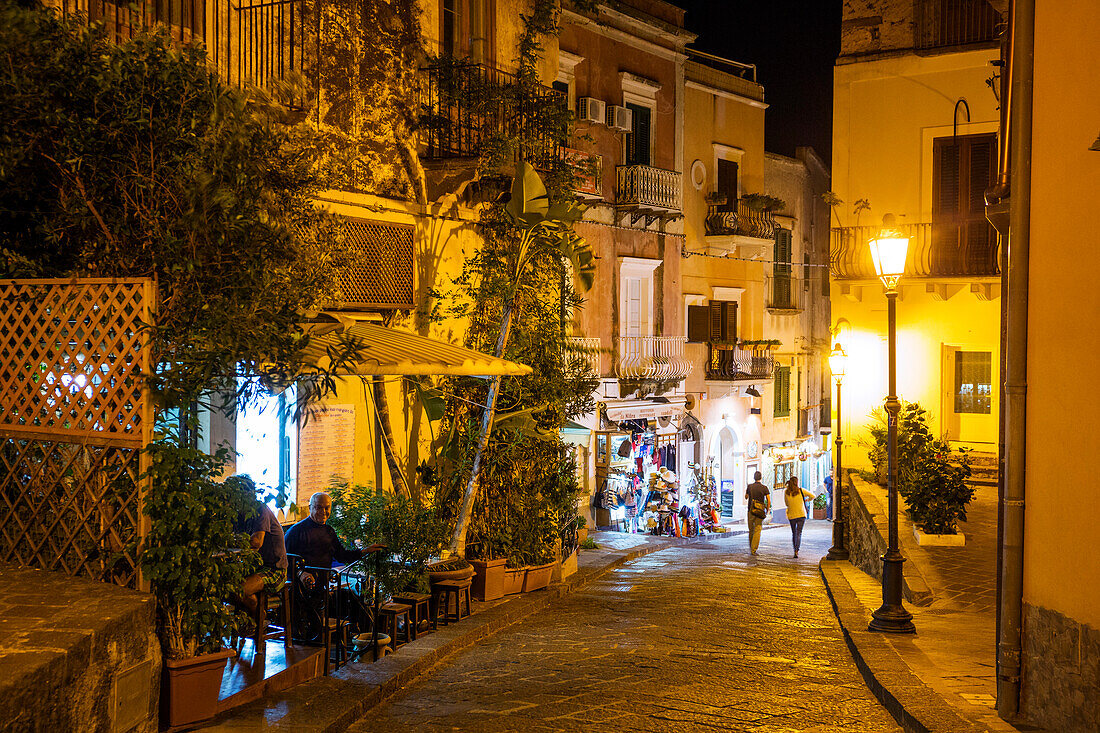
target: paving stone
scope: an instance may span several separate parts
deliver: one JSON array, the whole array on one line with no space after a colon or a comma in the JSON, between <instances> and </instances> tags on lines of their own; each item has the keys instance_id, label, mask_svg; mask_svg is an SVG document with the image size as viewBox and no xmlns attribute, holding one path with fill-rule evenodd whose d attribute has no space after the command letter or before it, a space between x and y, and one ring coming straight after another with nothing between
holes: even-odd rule
<instances>
[{"instance_id":1,"label":"paving stone","mask_svg":"<svg viewBox=\"0 0 1100 733\"><path fill-rule=\"evenodd\" d=\"M849 654L815 564L831 543L830 524L810 522L804 536L802 558L789 557L789 532L766 531L760 556L750 559L743 539L675 545L651 555L545 607L514 628L507 629L453 657L354 724L351 731L623 731L898 731L898 725L867 689Z\"/></svg>"}]
</instances>

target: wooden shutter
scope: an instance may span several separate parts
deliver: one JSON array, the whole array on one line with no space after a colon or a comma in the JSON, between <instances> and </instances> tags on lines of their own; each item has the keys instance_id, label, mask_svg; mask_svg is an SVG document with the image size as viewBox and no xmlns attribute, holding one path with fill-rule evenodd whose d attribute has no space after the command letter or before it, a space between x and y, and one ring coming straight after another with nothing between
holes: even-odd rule
<instances>
[{"instance_id":1,"label":"wooden shutter","mask_svg":"<svg viewBox=\"0 0 1100 733\"><path fill-rule=\"evenodd\" d=\"M726 311L725 318L726 331L724 337L727 341L736 341L738 332L737 329L737 301L726 301L725 306Z\"/></svg>"},{"instance_id":2,"label":"wooden shutter","mask_svg":"<svg viewBox=\"0 0 1100 733\"><path fill-rule=\"evenodd\" d=\"M708 306L709 312L709 338L710 342L725 341L735 341L737 337L737 301L711 301Z\"/></svg>"},{"instance_id":3,"label":"wooden shutter","mask_svg":"<svg viewBox=\"0 0 1100 733\"><path fill-rule=\"evenodd\" d=\"M790 392L790 366L776 366L774 372L774 417L784 417L789 416L790 408L789 392Z\"/></svg>"},{"instance_id":4,"label":"wooden shutter","mask_svg":"<svg viewBox=\"0 0 1100 733\"><path fill-rule=\"evenodd\" d=\"M710 332L710 310L709 306L702 306L688 305L688 342L705 342L709 340Z\"/></svg>"},{"instance_id":5,"label":"wooden shutter","mask_svg":"<svg viewBox=\"0 0 1100 733\"><path fill-rule=\"evenodd\" d=\"M710 342L723 341L723 310L721 301L712 301L709 303L710 315Z\"/></svg>"},{"instance_id":6,"label":"wooden shutter","mask_svg":"<svg viewBox=\"0 0 1100 733\"><path fill-rule=\"evenodd\" d=\"M780 307L790 306L791 301L791 273L792 243L790 230L777 228L775 234L773 277L773 305Z\"/></svg>"},{"instance_id":7,"label":"wooden shutter","mask_svg":"<svg viewBox=\"0 0 1100 733\"><path fill-rule=\"evenodd\" d=\"M627 137L627 165L650 165L651 110L647 107L627 103L626 107L631 110L633 131Z\"/></svg>"},{"instance_id":8,"label":"wooden shutter","mask_svg":"<svg viewBox=\"0 0 1100 733\"><path fill-rule=\"evenodd\" d=\"M997 269L995 235L985 216L984 194L992 183L996 158L996 138L994 133L938 138L933 141L933 238L932 275L996 274Z\"/></svg>"}]
</instances>

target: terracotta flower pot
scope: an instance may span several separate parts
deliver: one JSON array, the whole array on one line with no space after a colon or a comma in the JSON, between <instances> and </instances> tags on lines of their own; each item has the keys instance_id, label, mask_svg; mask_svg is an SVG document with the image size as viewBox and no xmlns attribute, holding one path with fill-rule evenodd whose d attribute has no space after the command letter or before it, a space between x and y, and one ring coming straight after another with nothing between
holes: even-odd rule
<instances>
[{"instance_id":1,"label":"terracotta flower pot","mask_svg":"<svg viewBox=\"0 0 1100 733\"><path fill-rule=\"evenodd\" d=\"M472 587L472 596L479 601L486 601L501 598L505 593L506 558L500 558L493 560L471 560L475 572Z\"/></svg>"},{"instance_id":2,"label":"terracotta flower pot","mask_svg":"<svg viewBox=\"0 0 1100 733\"><path fill-rule=\"evenodd\" d=\"M464 580L474 575L475 571L473 565L454 570L433 570L431 564L425 568L428 574L430 583L437 583L444 580Z\"/></svg>"},{"instance_id":3,"label":"terracotta flower pot","mask_svg":"<svg viewBox=\"0 0 1100 733\"><path fill-rule=\"evenodd\" d=\"M813 512L813 520L821 520L826 519L826 509L824 508L819 509L814 507Z\"/></svg>"},{"instance_id":4,"label":"terracotta flower pot","mask_svg":"<svg viewBox=\"0 0 1100 733\"><path fill-rule=\"evenodd\" d=\"M577 541L578 545L582 544L588 536L588 526L578 527L577 532Z\"/></svg>"},{"instance_id":5,"label":"terracotta flower pot","mask_svg":"<svg viewBox=\"0 0 1100 733\"><path fill-rule=\"evenodd\" d=\"M503 579L503 591L505 595L516 594L524 591L524 581L527 568L505 568Z\"/></svg>"},{"instance_id":6,"label":"terracotta flower pot","mask_svg":"<svg viewBox=\"0 0 1100 733\"><path fill-rule=\"evenodd\" d=\"M179 660L166 660L165 693L163 697L167 703L167 719L170 727L182 726L212 718L218 711L218 699L226 660L235 654L234 650L226 649L218 652Z\"/></svg>"},{"instance_id":7,"label":"terracotta flower pot","mask_svg":"<svg viewBox=\"0 0 1100 733\"><path fill-rule=\"evenodd\" d=\"M549 585L553 569L555 562L545 564L528 568L523 583L523 592L528 592L545 588Z\"/></svg>"}]
</instances>

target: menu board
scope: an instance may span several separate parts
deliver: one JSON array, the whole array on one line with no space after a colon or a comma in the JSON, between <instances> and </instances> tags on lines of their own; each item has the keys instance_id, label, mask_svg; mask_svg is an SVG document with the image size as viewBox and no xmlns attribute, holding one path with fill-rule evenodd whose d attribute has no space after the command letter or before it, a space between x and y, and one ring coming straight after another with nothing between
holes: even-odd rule
<instances>
[{"instance_id":1,"label":"menu board","mask_svg":"<svg viewBox=\"0 0 1100 733\"><path fill-rule=\"evenodd\" d=\"M299 431L297 503L303 512L313 494L326 489L331 485L333 476L351 481L354 462L354 452L356 417L355 405L328 405L326 410L313 413Z\"/></svg>"}]
</instances>

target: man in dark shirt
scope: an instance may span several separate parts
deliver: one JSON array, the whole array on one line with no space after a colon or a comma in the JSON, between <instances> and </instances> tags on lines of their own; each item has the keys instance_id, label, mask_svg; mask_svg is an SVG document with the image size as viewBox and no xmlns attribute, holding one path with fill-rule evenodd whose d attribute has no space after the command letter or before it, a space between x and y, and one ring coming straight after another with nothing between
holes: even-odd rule
<instances>
[{"instance_id":1,"label":"man in dark shirt","mask_svg":"<svg viewBox=\"0 0 1100 733\"><path fill-rule=\"evenodd\" d=\"M749 540L751 555L757 555L762 531L763 517L756 517L752 511L754 501L762 503L768 512L771 508L770 493L766 486L761 483L762 474L758 470L754 474L754 482L748 485L745 495L748 507L747 518L749 530Z\"/></svg>"},{"instance_id":2,"label":"man in dark shirt","mask_svg":"<svg viewBox=\"0 0 1100 733\"><path fill-rule=\"evenodd\" d=\"M364 555L364 551L359 549L348 549L343 546L334 529L326 524L332 512L332 501L329 494L322 492L311 495L309 504L310 514L287 530L285 537L286 551L302 556L307 567L330 568L334 561L345 564L361 559ZM311 575L308 579L302 576L307 585L312 586L314 580Z\"/></svg>"}]
</instances>

